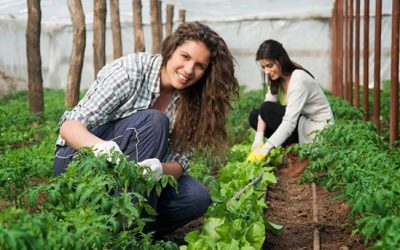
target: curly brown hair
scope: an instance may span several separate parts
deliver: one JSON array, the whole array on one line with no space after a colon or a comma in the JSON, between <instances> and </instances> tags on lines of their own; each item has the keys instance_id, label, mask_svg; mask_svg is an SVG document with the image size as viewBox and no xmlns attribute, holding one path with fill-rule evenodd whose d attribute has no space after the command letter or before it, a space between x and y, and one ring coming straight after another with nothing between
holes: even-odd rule
<instances>
[{"instance_id":1,"label":"curly brown hair","mask_svg":"<svg viewBox=\"0 0 400 250\"><path fill-rule=\"evenodd\" d=\"M227 119L227 113L232 109L230 101L233 97L239 97L239 85L237 80L234 75L234 60L224 40L214 31L207 26L198 22L190 22L182 24L170 35L165 39L162 46L163 66L165 66L175 50L186 41L199 41L205 44L211 53L210 63L201 79L195 84L180 91L180 96L177 107L177 113L171 139L173 148L179 152L185 152L193 148L201 152L208 148L217 154L222 154L227 145L227 135L225 127Z\"/></svg>"}]
</instances>

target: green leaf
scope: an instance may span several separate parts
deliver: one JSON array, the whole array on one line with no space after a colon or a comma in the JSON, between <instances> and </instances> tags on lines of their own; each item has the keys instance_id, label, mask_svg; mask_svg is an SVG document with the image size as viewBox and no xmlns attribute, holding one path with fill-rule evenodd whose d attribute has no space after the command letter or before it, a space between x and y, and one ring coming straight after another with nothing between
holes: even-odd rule
<instances>
[{"instance_id":1,"label":"green leaf","mask_svg":"<svg viewBox=\"0 0 400 250\"><path fill-rule=\"evenodd\" d=\"M200 234L198 230L194 230L196 231L192 231L185 236L184 238L185 242L189 243L190 244L194 244L197 240L198 242L199 236Z\"/></svg>"},{"instance_id":2,"label":"green leaf","mask_svg":"<svg viewBox=\"0 0 400 250\"><path fill-rule=\"evenodd\" d=\"M36 204L39 192L39 189L33 189L29 194L29 205L32 206Z\"/></svg>"},{"instance_id":3,"label":"green leaf","mask_svg":"<svg viewBox=\"0 0 400 250\"><path fill-rule=\"evenodd\" d=\"M283 226L276 224L273 223L269 221L267 221L266 226L267 229L275 233L282 233L283 231Z\"/></svg>"},{"instance_id":4,"label":"green leaf","mask_svg":"<svg viewBox=\"0 0 400 250\"><path fill-rule=\"evenodd\" d=\"M256 249L261 249L264 241L265 239L265 227L263 223L261 222L256 222L252 224L251 224L246 233L245 232L247 241L250 243L251 247L252 246Z\"/></svg>"},{"instance_id":5,"label":"green leaf","mask_svg":"<svg viewBox=\"0 0 400 250\"><path fill-rule=\"evenodd\" d=\"M157 213L155 209L151 206L150 205L145 203L144 206L144 208L147 214L152 215L157 215Z\"/></svg>"},{"instance_id":6,"label":"green leaf","mask_svg":"<svg viewBox=\"0 0 400 250\"><path fill-rule=\"evenodd\" d=\"M221 237L215 230L215 228L219 226L224 224L225 220L226 219L216 218L210 217L205 220L203 228L203 232L212 239L216 241L220 239Z\"/></svg>"}]
</instances>

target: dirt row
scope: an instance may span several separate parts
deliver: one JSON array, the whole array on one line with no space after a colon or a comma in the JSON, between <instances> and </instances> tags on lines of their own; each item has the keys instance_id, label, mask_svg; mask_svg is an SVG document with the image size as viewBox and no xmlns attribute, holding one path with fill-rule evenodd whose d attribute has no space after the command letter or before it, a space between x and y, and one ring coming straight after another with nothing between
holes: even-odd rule
<instances>
[{"instance_id":1,"label":"dirt row","mask_svg":"<svg viewBox=\"0 0 400 250\"><path fill-rule=\"evenodd\" d=\"M291 156L285 158L285 165L276 172L278 183L275 185L269 186L266 195L266 202L268 207L265 214L266 218L273 223L284 226L284 230L282 234L275 234L267 231L263 249L278 250L292 250L313 249L314 236L314 229L318 228L319 236L319 243L320 249L333 250L365 249L367 247L360 236L351 234L355 225L349 217L349 207L341 201L334 201L337 194L328 192L324 187L316 186L318 214L318 223L313 223L312 184L298 184L302 173L307 166L307 162L301 162L297 157ZM180 229L167 235L165 239L177 243L178 245L185 244L184 236L191 231L197 229L201 229L203 218L201 218Z\"/></svg>"},{"instance_id":2,"label":"dirt row","mask_svg":"<svg viewBox=\"0 0 400 250\"><path fill-rule=\"evenodd\" d=\"M291 156L286 158L285 167L277 170L278 184L269 187L266 197L268 207L266 211L266 215L267 219L274 223L285 226L283 234L274 234L267 231L264 249L313 249L314 234L313 234L315 227L319 232L320 249L344 250L351 249L364 249L366 248L361 237L352 235L353 225L354 225L349 216L349 207L340 201L335 201L336 193L327 192L325 188L317 186L316 191L318 211L318 223L313 223L312 188L312 184L299 184L301 174L307 166L307 162L302 162L295 157Z\"/></svg>"}]
</instances>

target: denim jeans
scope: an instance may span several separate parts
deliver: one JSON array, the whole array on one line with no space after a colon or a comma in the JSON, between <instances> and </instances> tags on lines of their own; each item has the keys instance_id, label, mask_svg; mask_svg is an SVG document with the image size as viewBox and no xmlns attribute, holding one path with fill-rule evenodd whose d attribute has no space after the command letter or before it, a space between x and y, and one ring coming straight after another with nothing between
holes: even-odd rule
<instances>
[{"instance_id":1,"label":"denim jeans","mask_svg":"<svg viewBox=\"0 0 400 250\"><path fill-rule=\"evenodd\" d=\"M129 159L138 162L151 158L157 158L162 160L167 150L169 131L169 121L166 115L157 110L150 109L137 112L125 118L107 123L92 131L93 134L104 140L113 140L118 144L122 152L127 155ZM171 187L167 186L161 193L160 197L157 197L153 191L149 198L150 204L155 208L158 214L153 222L148 223L145 228L145 231L155 231L155 236L158 237L170 232L203 215L206 211L211 202L211 200L206 188L200 183L188 174L184 173L178 180L178 193ZM56 150L54 165L55 175L59 175L64 172L73 156L76 154L76 150L68 146L63 146Z\"/></svg>"}]
</instances>

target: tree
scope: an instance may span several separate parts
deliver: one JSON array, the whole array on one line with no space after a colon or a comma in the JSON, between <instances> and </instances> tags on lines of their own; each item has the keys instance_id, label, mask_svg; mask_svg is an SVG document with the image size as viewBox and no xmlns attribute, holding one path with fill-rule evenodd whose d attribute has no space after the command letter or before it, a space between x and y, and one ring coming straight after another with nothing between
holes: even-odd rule
<instances>
[{"instance_id":1,"label":"tree","mask_svg":"<svg viewBox=\"0 0 400 250\"><path fill-rule=\"evenodd\" d=\"M134 51L137 52L143 52L145 51L144 38L143 28L142 17L142 5L141 0L133 0L133 13L134 21L133 19L134 25L134 36L135 46Z\"/></svg>"},{"instance_id":2,"label":"tree","mask_svg":"<svg viewBox=\"0 0 400 250\"><path fill-rule=\"evenodd\" d=\"M166 11L167 11L166 20L166 36L170 35L172 33L173 25L174 8L174 6L169 4L167 4Z\"/></svg>"},{"instance_id":3,"label":"tree","mask_svg":"<svg viewBox=\"0 0 400 250\"><path fill-rule=\"evenodd\" d=\"M85 18L82 6L81 0L68 0L68 4L69 10L71 17L73 29L73 46L71 56L66 93L65 100L65 105L68 107L73 107L78 103L79 99L80 86L82 70L84 58L85 49L86 41L86 35Z\"/></svg>"},{"instance_id":4,"label":"tree","mask_svg":"<svg viewBox=\"0 0 400 250\"><path fill-rule=\"evenodd\" d=\"M152 38L152 52L155 53L160 53L161 51L162 35L162 31L161 26L162 28L161 11L161 2L158 0L151 0L150 5L151 22Z\"/></svg>"},{"instance_id":5,"label":"tree","mask_svg":"<svg viewBox=\"0 0 400 250\"><path fill-rule=\"evenodd\" d=\"M122 47L121 30L120 19L119 4L119 0L110 0L110 5L111 25L112 32L113 46L113 53L114 59L118 58L122 56Z\"/></svg>"},{"instance_id":6,"label":"tree","mask_svg":"<svg viewBox=\"0 0 400 250\"><path fill-rule=\"evenodd\" d=\"M98 72L105 64L105 36L106 14L106 0L94 0L94 10L93 33L93 43L94 65L94 71L95 79Z\"/></svg>"},{"instance_id":7,"label":"tree","mask_svg":"<svg viewBox=\"0 0 400 250\"><path fill-rule=\"evenodd\" d=\"M44 111L43 83L41 67L40 43L41 21L41 13L40 0L28 0L27 3L28 10L28 14L26 34L28 76L29 103L30 113L39 113Z\"/></svg>"}]
</instances>

